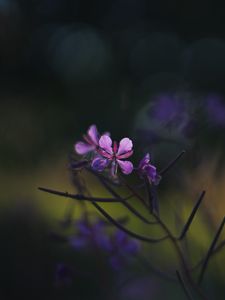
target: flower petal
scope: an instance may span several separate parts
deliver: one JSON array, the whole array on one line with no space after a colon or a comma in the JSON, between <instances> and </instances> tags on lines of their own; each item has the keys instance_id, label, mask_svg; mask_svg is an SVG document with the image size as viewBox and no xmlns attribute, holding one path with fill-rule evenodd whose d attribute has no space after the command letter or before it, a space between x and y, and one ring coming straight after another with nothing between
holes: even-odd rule
<instances>
[{"instance_id":1,"label":"flower petal","mask_svg":"<svg viewBox=\"0 0 225 300\"><path fill-rule=\"evenodd\" d=\"M111 135L110 132L105 132L101 135L105 135L110 136Z\"/></svg>"},{"instance_id":2,"label":"flower petal","mask_svg":"<svg viewBox=\"0 0 225 300\"><path fill-rule=\"evenodd\" d=\"M91 166L94 170L101 172L102 171L106 168L109 163L110 162L106 159L99 157L97 157L93 159Z\"/></svg>"},{"instance_id":3,"label":"flower petal","mask_svg":"<svg viewBox=\"0 0 225 300\"><path fill-rule=\"evenodd\" d=\"M156 180L157 174L156 167L150 164L149 164L144 167L144 171L145 171L149 179L153 182Z\"/></svg>"},{"instance_id":4,"label":"flower petal","mask_svg":"<svg viewBox=\"0 0 225 300\"><path fill-rule=\"evenodd\" d=\"M131 173L133 170L133 165L130 161L126 161L118 160L117 158L117 161L123 173L127 175Z\"/></svg>"},{"instance_id":5,"label":"flower petal","mask_svg":"<svg viewBox=\"0 0 225 300\"><path fill-rule=\"evenodd\" d=\"M141 247L140 248L140 244L137 240L133 240L131 239L126 241L128 242L124 245L123 250L126 254L133 255L137 254L139 251Z\"/></svg>"},{"instance_id":6,"label":"flower petal","mask_svg":"<svg viewBox=\"0 0 225 300\"><path fill-rule=\"evenodd\" d=\"M109 252L112 251L112 244L109 236L105 235L107 234L103 232L103 234L101 231L101 234L96 234L94 238L95 242L99 248L100 248L105 251Z\"/></svg>"},{"instance_id":7,"label":"flower petal","mask_svg":"<svg viewBox=\"0 0 225 300\"><path fill-rule=\"evenodd\" d=\"M81 234L83 236L89 236L91 235L91 231L90 226L85 219L85 222L84 220L80 220L76 223L76 227L78 230L79 234Z\"/></svg>"},{"instance_id":8,"label":"flower petal","mask_svg":"<svg viewBox=\"0 0 225 300\"><path fill-rule=\"evenodd\" d=\"M86 143L82 142L77 142L74 147L75 150L77 154L82 155L83 155L95 150L95 146L94 145L90 145Z\"/></svg>"},{"instance_id":9,"label":"flower petal","mask_svg":"<svg viewBox=\"0 0 225 300\"><path fill-rule=\"evenodd\" d=\"M133 152L133 150L130 151L123 154L115 156L118 158L116 159L125 159L131 156L132 156Z\"/></svg>"},{"instance_id":10,"label":"flower petal","mask_svg":"<svg viewBox=\"0 0 225 300\"><path fill-rule=\"evenodd\" d=\"M123 154L132 150L133 146L133 145L132 141L128 138L124 138L120 141L119 148L117 154L118 155L119 155Z\"/></svg>"},{"instance_id":11,"label":"flower petal","mask_svg":"<svg viewBox=\"0 0 225 300\"><path fill-rule=\"evenodd\" d=\"M139 164L138 168L141 169L147 164L150 162L150 155L148 152L142 159Z\"/></svg>"},{"instance_id":12,"label":"flower petal","mask_svg":"<svg viewBox=\"0 0 225 300\"><path fill-rule=\"evenodd\" d=\"M100 139L99 140L99 146L108 153L111 154L113 154L112 146L112 142L111 138L107 135L102 135Z\"/></svg>"},{"instance_id":13,"label":"flower petal","mask_svg":"<svg viewBox=\"0 0 225 300\"><path fill-rule=\"evenodd\" d=\"M96 125L91 125L88 130L88 135L94 143L96 145L98 145L99 137L99 135Z\"/></svg>"},{"instance_id":14,"label":"flower petal","mask_svg":"<svg viewBox=\"0 0 225 300\"><path fill-rule=\"evenodd\" d=\"M71 237L69 240L70 245L74 248L77 249L82 249L86 247L87 247L88 243L88 239L86 237L80 236L74 236L76 237Z\"/></svg>"}]
</instances>

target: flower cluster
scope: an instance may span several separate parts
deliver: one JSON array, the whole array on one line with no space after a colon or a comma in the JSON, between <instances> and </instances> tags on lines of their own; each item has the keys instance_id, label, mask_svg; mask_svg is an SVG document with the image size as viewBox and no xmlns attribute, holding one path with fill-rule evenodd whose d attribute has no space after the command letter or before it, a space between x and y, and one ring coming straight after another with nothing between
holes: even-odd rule
<instances>
[{"instance_id":1,"label":"flower cluster","mask_svg":"<svg viewBox=\"0 0 225 300\"><path fill-rule=\"evenodd\" d=\"M69 238L69 242L72 247L77 250L81 250L85 249L92 248L92 247L100 249L105 250L109 248L109 238L106 234L105 229L104 222L100 220L96 220L95 224L84 218L83 218L77 222L76 223L77 233L76 235Z\"/></svg>"},{"instance_id":2,"label":"flower cluster","mask_svg":"<svg viewBox=\"0 0 225 300\"><path fill-rule=\"evenodd\" d=\"M122 269L125 265L127 261L138 253L140 249L140 242L131 238L121 230L115 230L110 236L106 229L106 223L98 219L93 222L89 220L83 218L77 222L76 221L77 234L70 237L69 240L70 245L76 250L86 250L95 249L104 252L109 259L108 260L109 265L115 270Z\"/></svg>"},{"instance_id":3,"label":"flower cluster","mask_svg":"<svg viewBox=\"0 0 225 300\"><path fill-rule=\"evenodd\" d=\"M82 136L84 141L79 141L75 144L74 148L76 153L85 157L85 158L90 160L90 164L93 170L100 172L104 171L105 169L110 168L111 177L115 177L118 171L118 167L122 172L122 173L127 175L132 173L134 169L137 169L138 176L147 176L147 177L151 183L156 184L159 182L160 177L157 172L155 167L150 162L150 156L148 152L140 162L137 168L134 167L132 162L126 159L132 156L133 152L133 143L131 139L127 137L122 138L119 144L115 141L113 142L108 132L100 136L98 131L96 125L91 125L88 130L86 135Z\"/></svg>"}]
</instances>

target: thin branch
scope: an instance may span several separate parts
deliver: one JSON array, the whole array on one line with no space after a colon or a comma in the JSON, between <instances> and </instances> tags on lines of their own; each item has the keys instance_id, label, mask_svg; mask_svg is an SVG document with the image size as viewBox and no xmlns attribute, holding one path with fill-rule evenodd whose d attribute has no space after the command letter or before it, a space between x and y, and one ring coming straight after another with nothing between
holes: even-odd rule
<instances>
[{"instance_id":1,"label":"thin branch","mask_svg":"<svg viewBox=\"0 0 225 300\"><path fill-rule=\"evenodd\" d=\"M209 262L209 260L213 252L215 246L222 231L225 223L225 217L224 217L220 225L212 242L207 253L202 266L200 274L198 280L199 285L202 281L206 270Z\"/></svg>"},{"instance_id":2,"label":"thin branch","mask_svg":"<svg viewBox=\"0 0 225 300\"><path fill-rule=\"evenodd\" d=\"M193 280L185 258L182 251L181 250L177 240L173 235L170 230L167 226L158 215L154 214L153 215L155 218L159 223L161 227L165 232L167 235L168 233L168 237L172 244L174 248L177 253L183 272L184 273L187 280L190 285L196 292L202 300L206 300L207 298L203 293L199 286Z\"/></svg>"},{"instance_id":3,"label":"thin branch","mask_svg":"<svg viewBox=\"0 0 225 300\"><path fill-rule=\"evenodd\" d=\"M218 246L214 248L213 252L211 254L211 258L216 254L223 248L224 248L225 244L225 240L223 240ZM195 263L197 264L190 269L192 271L193 271L199 268L203 263L204 262L204 258L203 258L197 263Z\"/></svg>"},{"instance_id":4,"label":"thin branch","mask_svg":"<svg viewBox=\"0 0 225 300\"><path fill-rule=\"evenodd\" d=\"M194 207L193 208L191 213L185 225L184 226L182 231L179 237L177 238L180 240L182 240L185 236L192 222L199 207L205 195L205 191L203 191L197 201Z\"/></svg>"},{"instance_id":5,"label":"thin branch","mask_svg":"<svg viewBox=\"0 0 225 300\"><path fill-rule=\"evenodd\" d=\"M91 173L95 175L108 192L112 194L112 196L113 196L118 199L121 204L123 205L131 212L137 217L145 223L150 225L154 225L158 224L158 222L150 221L142 215L131 205L127 202L111 187L103 178L98 176L98 174L97 174L91 170L90 171Z\"/></svg>"},{"instance_id":6,"label":"thin branch","mask_svg":"<svg viewBox=\"0 0 225 300\"><path fill-rule=\"evenodd\" d=\"M71 162L69 167L72 171L76 171L80 170L88 165L88 160L84 160L82 161L73 161Z\"/></svg>"},{"instance_id":7,"label":"thin branch","mask_svg":"<svg viewBox=\"0 0 225 300\"><path fill-rule=\"evenodd\" d=\"M212 254L213 255L219 252L225 245L225 240L223 240L214 250Z\"/></svg>"},{"instance_id":8,"label":"thin branch","mask_svg":"<svg viewBox=\"0 0 225 300\"><path fill-rule=\"evenodd\" d=\"M104 202L108 203L115 202L120 202L120 200L116 198L105 198L93 197L85 196L81 194L71 194L67 192L63 192L46 188L42 187L38 187L39 190L52 194L65 197L74 199L79 200L81 200L93 202ZM127 200L133 196L128 196L128 197L123 199L124 201Z\"/></svg>"},{"instance_id":9,"label":"thin branch","mask_svg":"<svg viewBox=\"0 0 225 300\"><path fill-rule=\"evenodd\" d=\"M121 174L120 177L120 178L125 186L133 193L133 195L137 197L141 202L144 206L145 208L149 209L149 208L146 202L145 201L138 192L136 192L134 188L130 186L122 176Z\"/></svg>"},{"instance_id":10,"label":"thin branch","mask_svg":"<svg viewBox=\"0 0 225 300\"><path fill-rule=\"evenodd\" d=\"M116 219L117 222L121 224L127 224L129 221L129 217L127 216L123 216L125 217L120 217ZM103 221L105 225L106 226L112 226L112 224L106 221L105 218L101 220L105 220Z\"/></svg>"},{"instance_id":11,"label":"thin branch","mask_svg":"<svg viewBox=\"0 0 225 300\"><path fill-rule=\"evenodd\" d=\"M148 176L144 177L145 184L148 196L149 204L149 208L151 213L155 213L157 214L159 213L159 209L157 196L156 187L153 185L151 185L147 177Z\"/></svg>"},{"instance_id":12,"label":"thin branch","mask_svg":"<svg viewBox=\"0 0 225 300\"><path fill-rule=\"evenodd\" d=\"M135 233L124 227L119 223L112 217L101 207L95 202L92 202L93 206L110 222L116 227L123 231L134 238L135 238L142 241L150 243L158 243L162 241L167 239L168 237L169 236L165 236L161 238L157 239L149 238Z\"/></svg>"},{"instance_id":13,"label":"thin branch","mask_svg":"<svg viewBox=\"0 0 225 300\"><path fill-rule=\"evenodd\" d=\"M188 290L188 289L185 284L178 270L176 270L176 274L179 282L187 298L187 299L192 300L193 300L193 298Z\"/></svg>"},{"instance_id":14,"label":"thin branch","mask_svg":"<svg viewBox=\"0 0 225 300\"><path fill-rule=\"evenodd\" d=\"M152 272L160 278L165 280L172 281L172 282L176 281L176 277L171 275L167 273L162 271L150 263L148 259L146 257L139 255L138 257L137 255L137 260L141 263L144 268L146 269L147 266L148 270Z\"/></svg>"},{"instance_id":15,"label":"thin branch","mask_svg":"<svg viewBox=\"0 0 225 300\"><path fill-rule=\"evenodd\" d=\"M177 157L170 162L164 169L159 172L159 173L161 176L165 174L168 170L174 166L179 159L183 156L186 151L184 150L178 155L177 156Z\"/></svg>"}]
</instances>

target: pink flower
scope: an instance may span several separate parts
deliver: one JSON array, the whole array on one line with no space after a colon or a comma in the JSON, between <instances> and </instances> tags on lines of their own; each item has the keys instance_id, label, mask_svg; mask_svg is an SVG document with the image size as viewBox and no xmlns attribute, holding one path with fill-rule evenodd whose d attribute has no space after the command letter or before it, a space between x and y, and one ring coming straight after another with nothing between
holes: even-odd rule
<instances>
[{"instance_id":1,"label":"pink flower","mask_svg":"<svg viewBox=\"0 0 225 300\"><path fill-rule=\"evenodd\" d=\"M133 154L133 145L132 141L128 138L124 138L120 141L119 146L119 148L116 142L112 143L112 142L111 138L107 135L103 135L99 140L99 147L98 151L99 155L92 161L92 168L98 171L103 171L110 163L111 165L111 170L112 176L115 176L117 171L118 166L118 164L124 174L130 174L133 170L133 164L129 161L123 159L125 159L129 157Z\"/></svg>"},{"instance_id":2,"label":"pink flower","mask_svg":"<svg viewBox=\"0 0 225 300\"><path fill-rule=\"evenodd\" d=\"M148 176L146 177L150 180L149 181L157 185L159 182L161 178L161 177L157 172L156 167L150 163L150 156L148 152L140 162L138 168L138 172L140 176Z\"/></svg>"},{"instance_id":3,"label":"pink flower","mask_svg":"<svg viewBox=\"0 0 225 300\"><path fill-rule=\"evenodd\" d=\"M84 155L94 151L98 148L98 144L100 136L100 135L97 129L96 125L91 125L88 130L86 135L83 135L84 143L83 141L79 141L75 144L74 148L77 154L82 155Z\"/></svg>"}]
</instances>

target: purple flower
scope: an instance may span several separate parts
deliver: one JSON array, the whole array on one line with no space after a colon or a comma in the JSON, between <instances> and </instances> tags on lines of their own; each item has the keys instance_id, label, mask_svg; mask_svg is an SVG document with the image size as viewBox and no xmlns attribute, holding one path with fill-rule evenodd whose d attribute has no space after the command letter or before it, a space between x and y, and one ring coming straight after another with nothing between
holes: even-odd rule
<instances>
[{"instance_id":1,"label":"purple flower","mask_svg":"<svg viewBox=\"0 0 225 300\"><path fill-rule=\"evenodd\" d=\"M114 268L112 269L118 270L122 268L128 259L137 254L140 250L140 243L136 240L130 238L127 234L120 230L117 230L112 238L112 249L110 254L111 254L109 259L110 265Z\"/></svg>"},{"instance_id":2,"label":"purple flower","mask_svg":"<svg viewBox=\"0 0 225 300\"><path fill-rule=\"evenodd\" d=\"M138 172L141 177L146 176L148 176L147 177L152 184L153 182L156 186L158 184L161 178L161 177L157 172L156 167L150 163L150 157L149 153L147 153L140 162L138 166Z\"/></svg>"},{"instance_id":3,"label":"purple flower","mask_svg":"<svg viewBox=\"0 0 225 300\"><path fill-rule=\"evenodd\" d=\"M225 125L225 104L221 99L220 97L215 95L208 98L207 101L206 109L209 117L215 124L223 126Z\"/></svg>"},{"instance_id":4,"label":"purple flower","mask_svg":"<svg viewBox=\"0 0 225 300\"><path fill-rule=\"evenodd\" d=\"M158 98L154 105L152 110L149 111L150 115L153 114L153 117L157 120L163 122L170 122L176 120L181 122L178 123L182 123L182 118L183 120L186 114L186 109L185 104L181 101L180 101L173 96L173 97L170 96L165 94L161 94Z\"/></svg>"},{"instance_id":5,"label":"purple flower","mask_svg":"<svg viewBox=\"0 0 225 300\"><path fill-rule=\"evenodd\" d=\"M107 135L103 135L99 140L99 147L98 152L100 156L95 157L93 161L92 162L92 168L98 171L103 171L110 163L111 165L111 172L112 176L116 176L117 171L118 164L124 174L130 174L133 170L133 164L129 161L123 159L125 159L129 157L133 154L133 145L132 141L128 138L124 138L120 141L119 146L119 148L116 142L112 143L112 142L111 138Z\"/></svg>"},{"instance_id":6,"label":"purple flower","mask_svg":"<svg viewBox=\"0 0 225 300\"><path fill-rule=\"evenodd\" d=\"M80 141L76 143L74 147L77 154L82 155L86 154L90 152L95 151L98 146L99 136L99 134L96 125L91 125L88 130L86 135L83 136L83 138L85 142Z\"/></svg>"},{"instance_id":7,"label":"purple flower","mask_svg":"<svg viewBox=\"0 0 225 300\"><path fill-rule=\"evenodd\" d=\"M91 125L88 130L86 135L83 135L84 142L82 141L78 141L74 146L75 152L80 155L84 155L89 153L92 152L97 151L95 150L99 147L98 146L100 135L97 129L96 125ZM108 132L103 134L107 135L111 135Z\"/></svg>"},{"instance_id":8,"label":"purple flower","mask_svg":"<svg viewBox=\"0 0 225 300\"><path fill-rule=\"evenodd\" d=\"M124 232L120 230L117 230L114 235L113 238L114 248L116 248L117 252L121 253L119 254L130 255L134 255L138 253L140 249L140 244L138 241L131 238Z\"/></svg>"},{"instance_id":9,"label":"purple flower","mask_svg":"<svg viewBox=\"0 0 225 300\"><path fill-rule=\"evenodd\" d=\"M69 241L70 241L71 246L78 250L82 249L87 248L90 246L93 246L99 248L103 250L108 250L110 247L110 240L105 231L104 232L105 227L103 222L98 220L94 223L90 223L86 220L80 220L80 221L76 223L76 228L77 226L78 231L77 235L70 237Z\"/></svg>"}]
</instances>

